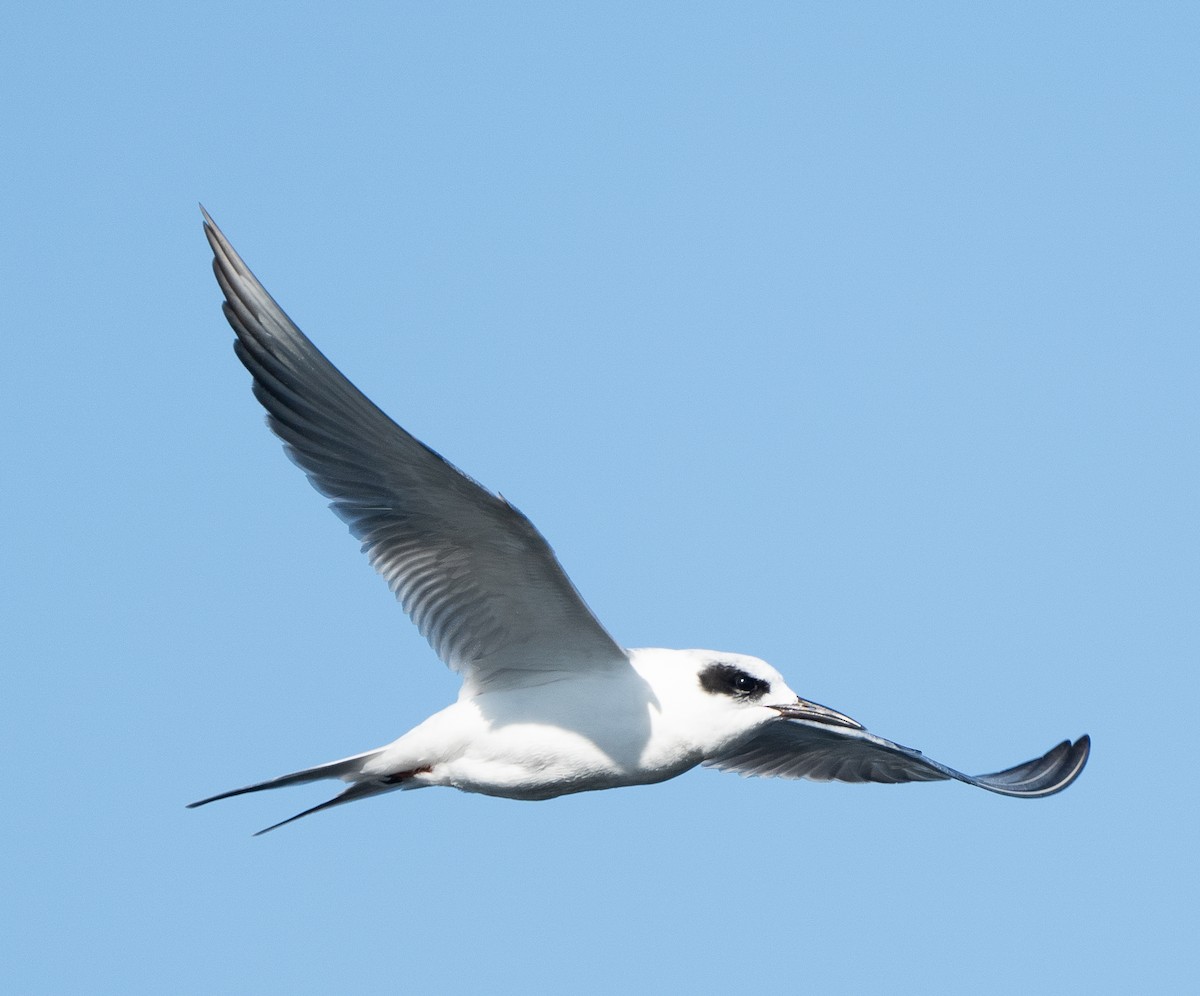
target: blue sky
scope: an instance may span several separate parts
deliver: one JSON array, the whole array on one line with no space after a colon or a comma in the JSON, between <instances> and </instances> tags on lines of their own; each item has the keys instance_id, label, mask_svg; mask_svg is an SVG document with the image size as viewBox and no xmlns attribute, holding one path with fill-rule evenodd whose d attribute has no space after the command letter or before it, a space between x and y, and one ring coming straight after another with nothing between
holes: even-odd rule
<instances>
[{"instance_id":1,"label":"blue sky","mask_svg":"<svg viewBox=\"0 0 1200 996\"><path fill-rule=\"evenodd\" d=\"M1198 127L1200 15L1192 4L361 4L21 5L0 15L7 350L3 371L4 809L5 989L25 993L734 992L1182 992L1195 977L1196 811L1190 773L1197 697ZM196 203L202 200L272 292L341 368L403 425L531 515L613 636L627 645L704 646L764 656L802 693L965 771L994 771L1087 731L1095 738L1091 767L1067 793L1038 803L1008 800L959 785L851 786L747 780L702 770L660 786L525 804L432 790L345 806L257 840L250 833L325 797L320 785L185 811L193 798L387 742L454 697L457 683L415 633L345 532L265 430L220 311Z\"/></svg>"}]
</instances>

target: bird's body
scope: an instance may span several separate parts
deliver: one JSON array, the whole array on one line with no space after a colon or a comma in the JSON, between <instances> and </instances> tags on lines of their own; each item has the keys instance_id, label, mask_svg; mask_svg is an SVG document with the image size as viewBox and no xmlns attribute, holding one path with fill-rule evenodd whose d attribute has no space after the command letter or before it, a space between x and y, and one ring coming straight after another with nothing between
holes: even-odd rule
<instances>
[{"instance_id":1,"label":"bird's body","mask_svg":"<svg viewBox=\"0 0 1200 996\"><path fill-rule=\"evenodd\" d=\"M349 783L342 794L291 819L341 803L394 790L438 786L525 801L661 781L703 764L747 774L830 780L892 782L957 779L1001 794L1030 797L1059 792L1077 777L1088 757L1089 738L1062 743L1038 759L992 775L970 777L870 733L849 717L798 697L774 668L755 657L701 650L623 649L607 634L574 589L540 532L513 506L479 486L390 420L329 363L270 297L205 213L205 226L239 357L254 376L254 390L288 452L363 544L363 549L440 657L464 678L459 698L387 746L205 799L193 806L252 791L334 777Z\"/></svg>"},{"instance_id":2,"label":"bird's body","mask_svg":"<svg viewBox=\"0 0 1200 996\"><path fill-rule=\"evenodd\" d=\"M656 652L632 651L629 671L584 676L527 687L498 690L464 697L422 723L383 751L376 761L387 770L428 767L428 772L414 777L415 785L445 785L469 792L538 801L569 793L656 782L679 774L702 761L704 746L668 720L681 710L668 698L673 690L669 683L648 681L637 665L649 663L653 679Z\"/></svg>"},{"instance_id":3,"label":"bird's body","mask_svg":"<svg viewBox=\"0 0 1200 996\"><path fill-rule=\"evenodd\" d=\"M573 676L560 680L464 696L386 747L364 765L364 775L417 771L402 787L449 786L465 791L517 799L541 800L569 793L652 783L674 777L744 739L758 725L759 717L740 710L720 709L694 678L713 656L707 651L682 651L654 648L629 650L629 669L619 672ZM794 704L798 698L778 678L771 698L782 706ZM721 655L722 662L737 659L741 666L770 673L766 663L737 655Z\"/></svg>"}]
</instances>

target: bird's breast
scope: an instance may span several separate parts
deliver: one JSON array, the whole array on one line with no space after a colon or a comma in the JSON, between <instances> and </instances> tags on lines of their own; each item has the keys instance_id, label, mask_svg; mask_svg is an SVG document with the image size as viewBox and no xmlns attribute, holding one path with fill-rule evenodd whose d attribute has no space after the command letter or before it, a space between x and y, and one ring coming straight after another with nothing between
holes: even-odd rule
<instances>
[{"instance_id":1,"label":"bird's breast","mask_svg":"<svg viewBox=\"0 0 1200 996\"><path fill-rule=\"evenodd\" d=\"M457 702L396 743L395 747L414 746L395 762L403 765L420 758L435 759L421 783L453 786L461 790L510 798L537 800L565 794L661 781L698 764L700 756L664 732L656 721L656 705L642 682L570 681L530 690L486 694Z\"/></svg>"}]
</instances>

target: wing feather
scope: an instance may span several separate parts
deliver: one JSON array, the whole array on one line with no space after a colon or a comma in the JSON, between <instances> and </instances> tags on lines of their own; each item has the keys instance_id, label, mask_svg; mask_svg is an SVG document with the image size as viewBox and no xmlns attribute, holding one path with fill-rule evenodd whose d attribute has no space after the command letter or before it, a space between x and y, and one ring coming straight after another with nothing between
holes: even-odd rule
<instances>
[{"instance_id":1,"label":"wing feather","mask_svg":"<svg viewBox=\"0 0 1200 996\"><path fill-rule=\"evenodd\" d=\"M780 720L762 729L757 735L733 750L703 762L709 766L746 775L825 781L893 783L955 779L996 793L1019 797L1039 797L1053 794L1067 787L1081 773L1090 752L1090 739L1085 735L1073 743L1065 740L1040 757L997 773L977 776L966 775L929 758L917 751L861 730L827 726L802 720Z\"/></svg>"},{"instance_id":2,"label":"wing feather","mask_svg":"<svg viewBox=\"0 0 1200 996\"><path fill-rule=\"evenodd\" d=\"M567 669L628 667L627 655L604 630L571 583L544 538L517 508L485 489L392 421L329 362L267 293L205 211L204 230L214 254L214 273L225 298L222 309L237 337L234 351L253 377L253 392L268 413L268 422L290 456L362 543L362 548L440 658L478 688L492 681L545 680L547 673Z\"/></svg>"}]
</instances>

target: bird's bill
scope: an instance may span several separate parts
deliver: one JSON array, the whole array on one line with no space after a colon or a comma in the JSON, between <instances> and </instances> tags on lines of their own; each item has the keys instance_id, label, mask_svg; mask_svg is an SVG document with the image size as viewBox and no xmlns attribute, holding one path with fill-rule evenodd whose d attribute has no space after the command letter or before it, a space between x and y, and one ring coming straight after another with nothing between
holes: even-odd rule
<instances>
[{"instance_id":1,"label":"bird's bill","mask_svg":"<svg viewBox=\"0 0 1200 996\"><path fill-rule=\"evenodd\" d=\"M822 705L799 698L795 702L787 705L773 705L769 707L780 713L781 717L820 723L826 725L844 727L857 730L866 729L860 723L841 713Z\"/></svg>"}]
</instances>

